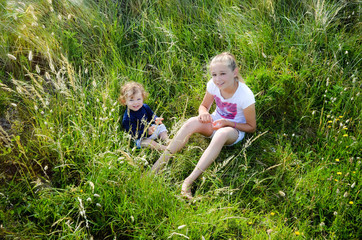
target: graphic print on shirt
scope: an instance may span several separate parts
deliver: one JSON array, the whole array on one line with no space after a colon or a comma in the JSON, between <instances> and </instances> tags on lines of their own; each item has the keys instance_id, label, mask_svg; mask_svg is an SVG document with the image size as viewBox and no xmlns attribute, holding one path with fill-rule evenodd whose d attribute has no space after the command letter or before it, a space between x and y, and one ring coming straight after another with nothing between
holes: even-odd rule
<instances>
[{"instance_id":1,"label":"graphic print on shirt","mask_svg":"<svg viewBox=\"0 0 362 240\"><path fill-rule=\"evenodd\" d=\"M235 103L222 102L220 98L218 98L215 94L214 97L216 104L218 108L217 111L223 118L228 119L234 119L237 113L237 104Z\"/></svg>"}]
</instances>

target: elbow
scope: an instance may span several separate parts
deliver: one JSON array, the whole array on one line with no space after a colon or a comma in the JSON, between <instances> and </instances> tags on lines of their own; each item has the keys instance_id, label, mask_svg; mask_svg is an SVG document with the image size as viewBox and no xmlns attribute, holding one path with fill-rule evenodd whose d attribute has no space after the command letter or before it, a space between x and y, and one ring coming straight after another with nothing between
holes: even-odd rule
<instances>
[{"instance_id":1,"label":"elbow","mask_svg":"<svg viewBox=\"0 0 362 240\"><path fill-rule=\"evenodd\" d=\"M251 127L249 133L253 133L256 132L256 124L255 124L251 125Z\"/></svg>"},{"instance_id":2,"label":"elbow","mask_svg":"<svg viewBox=\"0 0 362 240\"><path fill-rule=\"evenodd\" d=\"M253 127L250 131L250 133L255 133L256 131L256 127Z\"/></svg>"}]
</instances>

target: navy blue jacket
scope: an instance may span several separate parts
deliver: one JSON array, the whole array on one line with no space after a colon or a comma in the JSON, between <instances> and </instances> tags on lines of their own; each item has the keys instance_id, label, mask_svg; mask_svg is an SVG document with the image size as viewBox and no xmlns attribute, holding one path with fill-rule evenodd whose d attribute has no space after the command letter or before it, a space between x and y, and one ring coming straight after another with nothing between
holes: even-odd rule
<instances>
[{"instance_id":1,"label":"navy blue jacket","mask_svg":"<svg viewBox=\"0 0 362 240\"><path fill-rule=\"evenodd\" d=\"M137 111L129 110L127 106L122 120L122 125L125 131L132 135L132 137L138 139L142 137L147 137L148 133L147 129L157 116L156 116L147 104L143 104L143 106Z\"/></svg>"}]
</instances>

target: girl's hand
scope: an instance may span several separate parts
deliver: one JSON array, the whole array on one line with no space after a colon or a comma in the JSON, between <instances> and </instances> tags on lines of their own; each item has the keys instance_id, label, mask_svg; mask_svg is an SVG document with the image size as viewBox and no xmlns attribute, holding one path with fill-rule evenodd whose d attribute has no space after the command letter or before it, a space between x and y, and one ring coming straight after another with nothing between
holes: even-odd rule
<instances>
[{"instance_id":1,"label":"girl's hand","mask_svg":"<svg viewBox=\"0 0 362 240\"><path fill-rule=\"evenodd\" d=\"M155 132L156 128L156 126L152 125L154 126L150 126L148 129L148 134L151 135Z\"/></svg>"},{"instance_id":2,"label":"girl's hand","mask_svg":"<svg viewBox=\"0 0 362 240\"><path fill-rule=\"evenodd\" d=\"M221 119L214 121L212 124L212 128L215 130L225 127L230 126L231 122L225 119Z\"/></svg>"},{"instance_id":3,"label":"girl's hand","mask_svg":"<svg viewBox=\"0 0 362 240\"><path fill-rule=\"evenodd\" d=\"M212 118L210 114L208 113L203 113L198 116L198 120L202 123L210 123L212 122Z\"/></svg>"},{"instance_id":4,"label":"girl's hand","mask_svg":"<svg viewBox=\"0 0 362 240\"><path fill-rule=\"evenodd\" d=\"M161 118L159 117L155 119L156 126L157 125L159 125L163 123L161 122L165 119L163 118Z\"/></svg>"}]
</instances>

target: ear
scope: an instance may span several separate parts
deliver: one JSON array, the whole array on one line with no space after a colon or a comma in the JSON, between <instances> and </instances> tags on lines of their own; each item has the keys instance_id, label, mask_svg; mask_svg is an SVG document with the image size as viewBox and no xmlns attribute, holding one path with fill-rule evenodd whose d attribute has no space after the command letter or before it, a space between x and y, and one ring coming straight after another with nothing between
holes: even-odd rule
<instances>
[{"instance_id":1,"label":"ear","mask_svg":"<svg viewBox=\"0 0 362 240\"><path fill-rule=\"evenodd\" d=\"M118 99L119 101L122 105L126 105L126 100L124 98L120 98Z\"/></svg>"},{"instance_id":2,"label":"ear","mask_svg":"<svg viewBox=\"0 0 362 240\"><path fill-rule=\"evenodd\" d=\"M239 74L239 69L237 68L235 68L233 72L234 73L234 77L237 77Z\"/></svg>"}]
</instances>

